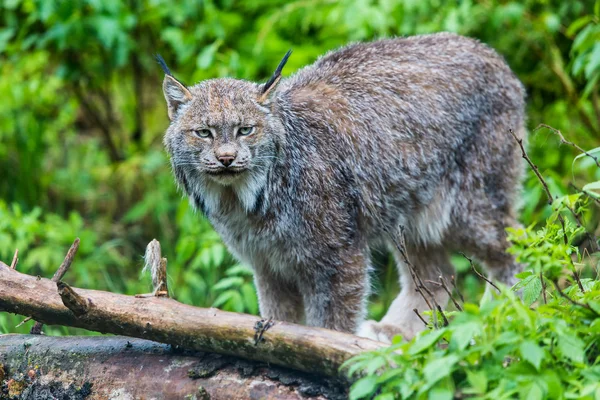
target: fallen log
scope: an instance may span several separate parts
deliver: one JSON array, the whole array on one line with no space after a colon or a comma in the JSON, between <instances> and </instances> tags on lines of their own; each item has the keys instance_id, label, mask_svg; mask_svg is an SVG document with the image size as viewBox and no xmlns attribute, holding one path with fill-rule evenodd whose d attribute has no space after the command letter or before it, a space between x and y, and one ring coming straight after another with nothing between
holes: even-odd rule
<instances>
[{"instance_id":1,"label":"fallen log","mask_svg":"<svg viewBox=\"0 0 600 400\"><path fill-rule=\"evenodd\" d=\"M168 345L139 339L120 337L49 337L41 335L11 335L0 335L0 398L19 399L136 399L144 398L163 399L249 399L253 398L287 400L309 397L319 399L342 399L347 397L347 387L343 382L259 363L216 354L177 350Z\"/></svg>"},{"instance_id":2,"label":"fallen log","mask_svg":"<svg viewBox=\"0 0 600 400\"><path fill-rule=\"evenodd\" d=\"M43 324L71 326L99 332L141 338L193 350L212 352L268 363L310 373L334 377L341 377L339 369L343 362L363 351L373 350L382 347L382 343L339 332L276 321L269 324L255 316L194 307L180 303L166 297L152 297L140 298L94 290L72 288L62 282L55 283L47 279L25 275L0 262L0 310L30 317Z\"/></svg>"}]
</instances>

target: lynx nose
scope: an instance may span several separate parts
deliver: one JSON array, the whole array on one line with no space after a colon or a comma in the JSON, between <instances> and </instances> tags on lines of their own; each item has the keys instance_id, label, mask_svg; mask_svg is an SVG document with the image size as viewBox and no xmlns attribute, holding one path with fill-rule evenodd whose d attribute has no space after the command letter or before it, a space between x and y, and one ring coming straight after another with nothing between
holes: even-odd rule
<instances>
[{"instance_id":1,"label":"lynx nose","mask_svg":"<svg viewBox=\"0 0 600 400\"><path fill-rule=\"evenodd\" d=\"M235 159L237 155L236 149L232 146L225 145L217 150L215 155L218 160L223 166L228 167L232 164Z\"/></svg>"},{"instance_id":2,"label":"lynx nose","mask_svg":"<svg viewBox=\"0 0 600 400\"><path fill-rule=\"evenodd\" d=\"M218 157L218 159L225 167L229 167L235 159L235 156L231 155L222 155Z\"/></svg>"}]
</instances>

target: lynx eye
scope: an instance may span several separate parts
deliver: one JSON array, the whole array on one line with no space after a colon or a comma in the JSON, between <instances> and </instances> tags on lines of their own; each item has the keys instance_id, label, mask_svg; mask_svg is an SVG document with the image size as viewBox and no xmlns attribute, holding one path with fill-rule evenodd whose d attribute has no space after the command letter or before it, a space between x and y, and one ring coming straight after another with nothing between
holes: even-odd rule
<instances>
[{"instance_id":1,"label":"lynx eye","mask_svg":"<svg viewBox=\"0 0 600 400\"><path fill-rule=\"evenodd\" d=\"M251 126L248 126L244 127L240 127L238 130L238 135L245 136L247 136L253 133L255 129L255 128Z\"/></svg>"},{"instance_id":2,"label":"lynx eye","mask_svg":"<svg viewBox=\"0 0 600 400\"><path fill-rule=\"evenodd\" d=\"M212 136L212 133L210 129L198 129L200 130L195 130L193 131L195 135L201 138L208 138Z\"/></svg>"}]
</instances>

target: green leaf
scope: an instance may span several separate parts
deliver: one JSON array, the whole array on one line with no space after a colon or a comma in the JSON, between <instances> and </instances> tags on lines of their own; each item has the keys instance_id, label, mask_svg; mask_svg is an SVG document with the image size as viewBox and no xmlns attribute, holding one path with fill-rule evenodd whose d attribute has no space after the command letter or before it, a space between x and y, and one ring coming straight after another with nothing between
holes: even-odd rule
<instances>
[{"instance_id":1,"label":"green leaf","mask_svg":"<svg viewBox=\"0 0 600 400\"><path fill-rule=\"evenodd\" d=\"M523 300L527 306L529 306L536 301L539 297L542 291L542 285L539 276L535 275L530 277L526 279L528 281L526 285L524 285L523 290Z\"/></svg>"},{"instance_id":2,"label":"green leaf","mask_svg":"<svg viewBox=\"0 0 600 400\"><path fill-rule=\"evenodd\" d=\"M395 398L393 394L391 393L385 393L378 395L373 399L376 400L394 400Z\"/></svg>"},{"instance_id":3,"label":"green leaf","mask_svg":"<svg viewBox=\"0 0 600 400\"><path fill-rule=\"evenodd\" d=\"M585 185L582 189L587 194L592 197L598 199L600 199L600 181L596 181Z\"/></svg>"},{"instance_id":4,"label":"green leaf","mask_svg":"<svg viewBox=\"0 0 600 400\"><path fill-rule=\"evenodd\" d=\"M98 16L90 20L92 24L96 29L97 34L101 43L107 48L111 48L116 41L117 37L120 32L120 28L117 20L113 18L104 16Z\"/></svg>"},{"instance_id":5,"label":"green leaf","mask_svg":"<svg viewBox=\"0 0 600 400\"><path fill-rule=\"evenodd\" d=\"M523 359L527 361L533 365L539 372L541 364L544 357L544 352L542 348L536 343L530 340L523 342L520 346L520 352Z\"/></svg>"},{"instance_id":6,"label":"green leaf","mask_svg":"<svg viewBox=\"0 0 600 400\"><path fill-rule=\"evenodd\" d=\"M452 354L445 357L439 358L432 361L424 366L423 373L427 381L428 385L432 385L441 379L447 376L452 372L454 365L458 362L459 358L456 354Z\"/></svg>"},{"instance_id":7,"label":"green leaf","mask_svg":"<svg viewBox=\"0 0 600 400\"><path fill-rule=\"evenodd\" d=\"M476 391L474 392L480 394L485 394L487 390L488 384L488 380L485 371L478 371L466 370L467 375L467 379L472 388Z\"/></svg>"},{"instance_id":8,"label":"green leaf","mask_svg":"<svg viewBox=\"0 0 600 400\"><path fill-rule=\"evenodd\" d=\"M535 382L531 382L531 383L527 385L521 393L521 399L534 400L543 400L544 398L544 393L542 389L539 384Z\"/></svg>"},{"instance_id":9,"label":"green leaf","mask_svg":"<svg viewBox=\"0 0 600 400\"><path fill-rule=\"evenodd\" d=\"M253 276L253 272L251 268L246 266L242 264L237 264L227 269L226 274L226 275L231 276Z\"/></svg>"},{"instance_id":10,"label":"green leaf","mask_svg":"<svg viewBox=\"0 0 600 400\"><path fill-rule=\"evenodd\" d=\"M2 28L4 29L0 29L0 54L3 53L11 39L15 33L15 29L13 28Z\"/></svg>"},{"instance_id":11,"label":"green leaf","mask_svg":"<svg viewBox=\"0 0 600 400\"><path fill-rule=\"evenodd\" d=\"M232 290L228 290L220 294L215 300L212 305L212 307L218 308L219 307L226 303L234 297L234 296L238 293Z\"/></svg>"},{"instance_id":12,"label":"green leaf","mask_svg":"<svg viewBox=\"0 0 600 400\"><path fill-rule=\"evenodd\" d=\"M196 62L198 69L206 69L212 65L216 52L223 41L217 39L215 42L208 46L203 49L198 56Z\"/></svg>"},{"instance_id":13,"label":"green leaf","mask_svg":"<svg viewBox=\"0 0 600 400\"><path fill-rule=\"evenodd\" d=\"M573 159L573 163L578 160L585 157L589 157L588 154L592 155L596 156L597 153L598 155L597 159L599 156L600 158L600 147L598 147L585 152L587 152L589 154L582 153L578 155Z\"/></svg>"},{"instance_id":14,"label":"green leaf","mask_svg":"<svg viewBox=\"0 0 600 400\"><path fill-rule=\"evenodd\" d=\"M476 323L478 322L471 321L456 326L453 331L450 341L450 346L452 350L456 350L463 351L471 341L475 335L479 333L481 329L480 324Z\"/></svg>"},{"instance_id":15,"label":"green leaf","mask_svg":"<svg viewBox=\"0 0 600 400\"><path fill-rule=\"evenodd\" d=\"M353 384L350 390L349 396L350 400L361 399L366 398L374 393L377 387L377 376L368 376L363 378L362 378Z\"/></svg>"},{"instance_id":16,"label":"green leaf","mask_svg":"<svg viewBox=\"0 0 600 400\"><path fill-rule=\"evenodd\" d=\"M454 392L446 388L435 388L431 390L430 389L428 396L428 400L452 400L454 396Z\"/></svg>"},{"instance_id":17,"label":"green leaf","mask_svg":"<svg viewBox=\"0 0 600 400\"><path fill-rule=\"evenodd\" d=\"M568 28L566 32L567 37L568 36L572 36L574 35L581 29L593 20L593 16L591 15L586 15L577 19L573 22L571 24Z\"/></svg>"},{"instance_id":18,"label":"green leaf","mask_svg":"<svg viewBox=\"0 0 600 400\"><path fill-rule=\"evenodd\" d=\"M245 284L240 287L240 292L244 300L245 305L248 313L253 314L258 314L258 301L255 288L250 282Z\"/></svg>"},{"instance_id":19,"label":"green leaf","mask_svg":"<svg viewBox=\"0 0 600 400\"><path fill-rule=\"evenodd\" d=\"M584 342L572 333L559 333L557 346L563 355L564 356L574 361L574 362L583 363L585 354L584 350L585 346Z\"/></svg>"},{"instance_id":20,"label":"green leaf","mask_svg":"<svg viewBox=\"0 0 600 400\"><path fill-rule=\"evenodd\" d=\"M410 347L409 354L414 355L419 353L429 348L435 344L442 336L446 331L445 329L438 329L440 330L430 331L425 333L421 336L419 336L415 343Z\"/></svg>"},{"instance_id":21,"label":"green leaf","mask_svg":"<svg viewBox=\"0 0 600 400\"><path fill-rule=\"evenodd\" d=\"M386 365L386 359L383 357L377 357L372 360L366 365L366 372L368 375L372 375L379 369L385 365Z\"/></svg>"},{"instance_id":22,"label":"green leaf","mask_svg":"<svg viewBox=\"0 0 600 400\"><path fill-rule=\"evenodd\" d=\"M214 290L217 291L228 289L235 287L238 287L244 283L244 279L241 277L233 276L235 277L228 277L221 280L215 285L213 287Z\"/></svg>"}]
</instances>

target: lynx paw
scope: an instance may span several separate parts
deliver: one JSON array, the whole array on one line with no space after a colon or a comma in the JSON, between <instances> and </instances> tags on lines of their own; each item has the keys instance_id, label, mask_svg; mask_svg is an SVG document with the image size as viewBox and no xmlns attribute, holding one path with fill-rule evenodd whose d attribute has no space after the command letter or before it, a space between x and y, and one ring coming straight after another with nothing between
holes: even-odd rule
<instances>
[{"instance_id":1,"label":"lynx paw","mask_svg":"<svg viewBox=\"0 0 600 400\"><path fill-rule=\"evenodd\" d=\"M356 334L358 336L367 338L387 343L391 343L394 336L399 335L408 340L414 336L414 333L408 332L397 326L378 322L371 320L367 320L361 324Z\"/></svg>"}]
</instances>

